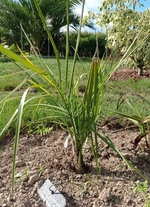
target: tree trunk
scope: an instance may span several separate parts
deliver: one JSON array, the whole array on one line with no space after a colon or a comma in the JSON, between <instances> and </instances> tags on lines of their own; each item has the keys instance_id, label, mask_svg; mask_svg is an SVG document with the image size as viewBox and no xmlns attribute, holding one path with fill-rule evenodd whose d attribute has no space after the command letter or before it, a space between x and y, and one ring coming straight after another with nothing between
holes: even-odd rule
<instances>
[{"instance_id":1,"label":"tree trunk","mask_svg":"<svg viewBox=\"0 0 150 207\"><path fill-rule=\"evenodd\" d=\"M137 61L138 74L138 76L142 76L143 75L143 71L144 63L143 59L137 59L136 63Z\"/></svg>"},{"instance_id":2,"label":"tree trunk","mask_svg":"<svg viewBox=\"0 0 150 207\"><path fill-rule=\"evenodd\" d=\"M138 76L142 76L143 74L143 67L140 68L139 66L138 71Z\"/></svg>"}]
</instances>

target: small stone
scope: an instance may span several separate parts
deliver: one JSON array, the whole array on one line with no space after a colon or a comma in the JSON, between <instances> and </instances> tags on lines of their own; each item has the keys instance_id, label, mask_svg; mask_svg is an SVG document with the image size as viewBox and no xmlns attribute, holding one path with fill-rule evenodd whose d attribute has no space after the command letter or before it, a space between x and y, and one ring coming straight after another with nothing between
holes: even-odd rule
<instances>
[{"instance_id":1,"label":"small stone","mask_svg":"<svg viewBox=\"0 0 150 207\"><path fill-rule=\"evenodd\" d=\"M29 178L28 176L24 176L22 179L23 182L27 182Z\"/></svg>"},{"instance_id":2,"label":"small stone","mask_svg":"<svg viewBox=\"0 0 150 207\"><path fill-rule=\"evenodd\" d=\"M1 206L3 207L7 207L7 204L5 203Z\"/></svg>"},{"instance_id":3,"label":"small stone","mask_svg":"<svg viewBox=\"0 0 150 207\"><path fill-rule=\"evenodd\" d=\"M40 180L36 182L35 185L36 190L37 189L41 187L43 185L44 181Z\"/></svg>"},{"instance_id":4,"label":"small stone","mask_svg":"<svg viewBox=\"0 0 150 207\"><path fill-rule=\"evenodd\" d=\"M126 153L123 154L123 155L126 159L130 160L132 158L132 154Z\"/></svg>"},{"instance_id":5,"label":"small stone","mask_svg":"<svg viewBox=\"0 0 150 207\"><path fill-rule=\"evenodd\" d=\"M45 174L49 175L51 171L50 169L45 169Z\"/></svg>"},{"instance_id":6,"label":"small stone","mask_svg":"<svg viewBox=\"0 0 150 207\"><path fill-rule=\"evenodd\" d=\"M129 198L126 202L127 207L128 206L132 206L132 205L134 202L130 199Z\"/></svg>"},{"instance_id":7,"label":"small stone","mask_svg":"<svg viewBox=\"0 0 150 207\"><path fill-rule=\"evenodd\" d=\"M111 188L110 187L107 189L102 189L104 190L100 193L99 198L99 199L105 201L106 203L108 199L109 200L111 196Z\"/></svg>"},{"instance_id":8,"label":"small stone","mask_svg":"<svg viewBox=\"0 0 150 207\"><path fill-rule=\"evenodd\" d=\"M2 193L6 190L3 186L1 189L0 187L0 193Z\"/></svg>"},{"instance_id":9,"label":"small stone","mask_svg":"<svg viewBox=\"0 0 150 207\"><path fill-rule=\"evenodd\" d=\"M33 175L29 178L28 185L30 185L30 186L34 184L35 182L39 180L40 177L39 174L34 174L36 175Z\"/></svg>"},{"instance_id":10,"label":"small stone","mask_svg":"<svg viewBox=\"0 0 150 207\"><path fill-rule=\"evenodd\" d=\"M16 167L21 167L26 164L24 163L26 162L24 162L20 160L19 160L17 161L16 162Z\"/></svg>"},{"instance_id":11,"label":"small stone","mask_svg":"<svg viewBox=\"0 0 150 207\"><path fill-rule=\"evenodd\" d=\"M31 192L32 197L37 191L37 188L35 186Z\"/></svg>"},{"instance_id":12,"label":"small stone","mask_svg":"<svg viewBox=\"0 0 150 207\"><path fill-rule=\"evenodd\" d=\"M0 174L4 173L8 171L8 167L4 167L0 169Z\"/></svg>"},{"instance_id":13,"label":"small stone","mask_svg":"<svg viewBox=\"0 0 150 207\"><path fill-rule=\"evenodd\" d=\"M0 199L1 201L3 197L3 193L0 193Z\"/></svg>"},{"instance_id":14,"label":"small stone","mask_svg":"<svg viewBox=\"0 0 150 207\"><path fill-rule=\"evenodd\" d=\"M14 197L11 195L10 194L7 198L7 201L8 203L12 201L15 201L15 197Z\"/></svg>"},{"instance_id":15,"label":"small stone","mask_svg":"<svg viewBox=\"0 0 150 207\"><path fill-rule=\"evenodd\" d=\"M28 173L30 176L39 174L40 173L39 170L35 170L33 171L29 171Z\"/></svg>"}]
</instances>

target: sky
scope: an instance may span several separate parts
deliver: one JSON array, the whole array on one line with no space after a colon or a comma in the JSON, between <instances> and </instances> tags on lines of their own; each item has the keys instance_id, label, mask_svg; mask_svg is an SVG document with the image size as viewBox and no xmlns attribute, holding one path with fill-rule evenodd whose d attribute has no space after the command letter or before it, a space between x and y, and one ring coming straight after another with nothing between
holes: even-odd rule
<instances>
[{"instance_id":1,"label":"sky","mask_svg":"<svg viewBox=\"0 0 150 207\"><path fill-rule=\"evenodd\" d=\"M86 2L84 10L84 14L85 16L88 12L89 11L93 11L97 12L99 11L98 8L101 4L102 0L86 0ZM141 7L137 6L136 9L138 11L143 11L147 9L148 8L150 8L150 0L145 0L147 1L143 0L140 0L140 3L145 5L143 6L145 7ZM76 12L79 14L81 14L81 7L79 6L77 7L76 8Z\"/></svg>"},{"instance_id":2,"label":"sky","mask_svg":"<svg viewBox=\"0 0 150 207\"><path fill-rule=\"evenodd\" d=\"M84 9L84 15L85 17L88 13L88 11L99 12L99 11L98 7L102 5L101 4L102 0L86 0L85 6ZM140 3L144 5L145 6L140 6L140 8L137 4L136 9L138 11L142 11L140 12L147 10L145 9L150 8L150 0L140 0ZM75 9L75 11L77 14L81 14L81 6L77 6ZM98 27L95 24L95 28L96 30L98 29L99 31L99 28L101 32L104 32L102 28L102 30ZM87 28L86 31L87 29L90 33L90 29Z\"/></svg>"},{"instance_id":3,"label":"sky","mask_svg":"<svg viewBox=\"0 0 150 207\"><path fill-rule=\"evenodd\" d=\"M144 7L139 7L141 8L137 7L138 12L139 11L144 11L148 8L150 8L150 0L145 0L147 1L144 0L139 1L143 4L144 4Z\"/></svg>"}]
</instances>

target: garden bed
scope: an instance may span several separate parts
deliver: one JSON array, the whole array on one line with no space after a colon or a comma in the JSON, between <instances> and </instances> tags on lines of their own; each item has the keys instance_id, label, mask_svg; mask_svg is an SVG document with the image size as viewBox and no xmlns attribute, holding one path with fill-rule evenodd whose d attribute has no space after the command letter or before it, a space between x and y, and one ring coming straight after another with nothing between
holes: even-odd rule
<instances>
[{"instance_id":1,"label":"garden bed","mask_svg":"<svg viewBox=\"0 0 150 207\"><path fill-rule=\"evenodd\" d=\"M66 198L68 207L102 207L106 206L121 207L142 207L144 202L142 194L134 192L137 180L143 181L137 173L127 167L120 157L119 157L100 140L98 145L99 153L98 161L100 168L99 172L97 174L96 169L95 162L91 154L91 150L87 145L84 158L88 167L87 171L83 173L79 173L75 171L73 163L74 159L71 146L69 145L67 149L64 148L64 143L67 136L67 132L58 128L45 136L22 134L19 141L17 160L16 174L17 176L13 196L11 193L11 176L13 152L13 144L12 137L6 137L0 144L0 154L1 158L0 167L0 206L5 207L43 207L45 206L38 194L37 189L41 187L47 178L53 183L64 196ZM150 159L149 152L144 152L140 146L134 149L134 139L139 134L139 130L134 127L130 127L118 129L114 127L104 126L104 128L109 136L124 156L128 159L150 180L150 172L149 168L150 164ZM130 69L125 69L112 76L112 79L119 79L132 78ZM149 71L146 71L146 74L140 78L150 78ZM134 80L139 80L135 72ZM33 176L37 178L36 180L32 180Z\"/></svg>"}]
</instances>

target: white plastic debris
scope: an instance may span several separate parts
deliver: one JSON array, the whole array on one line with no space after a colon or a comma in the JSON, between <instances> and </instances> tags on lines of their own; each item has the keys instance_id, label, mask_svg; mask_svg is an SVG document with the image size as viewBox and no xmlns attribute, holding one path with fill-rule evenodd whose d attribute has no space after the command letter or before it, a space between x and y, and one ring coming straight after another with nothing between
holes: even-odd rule
<instances>
[{"instance_id":1,"label":"white plastic debris","mask_svg":"<svg viewBox=\"0 0 150 207\"><path fill-rule=\"evenodd\" d=\"M40 189L38 189L38 192L41 198L47 207L66 207L66 199L64 197L56 188L50 181L48 178Z\"/></svg>"}]
</instances>

